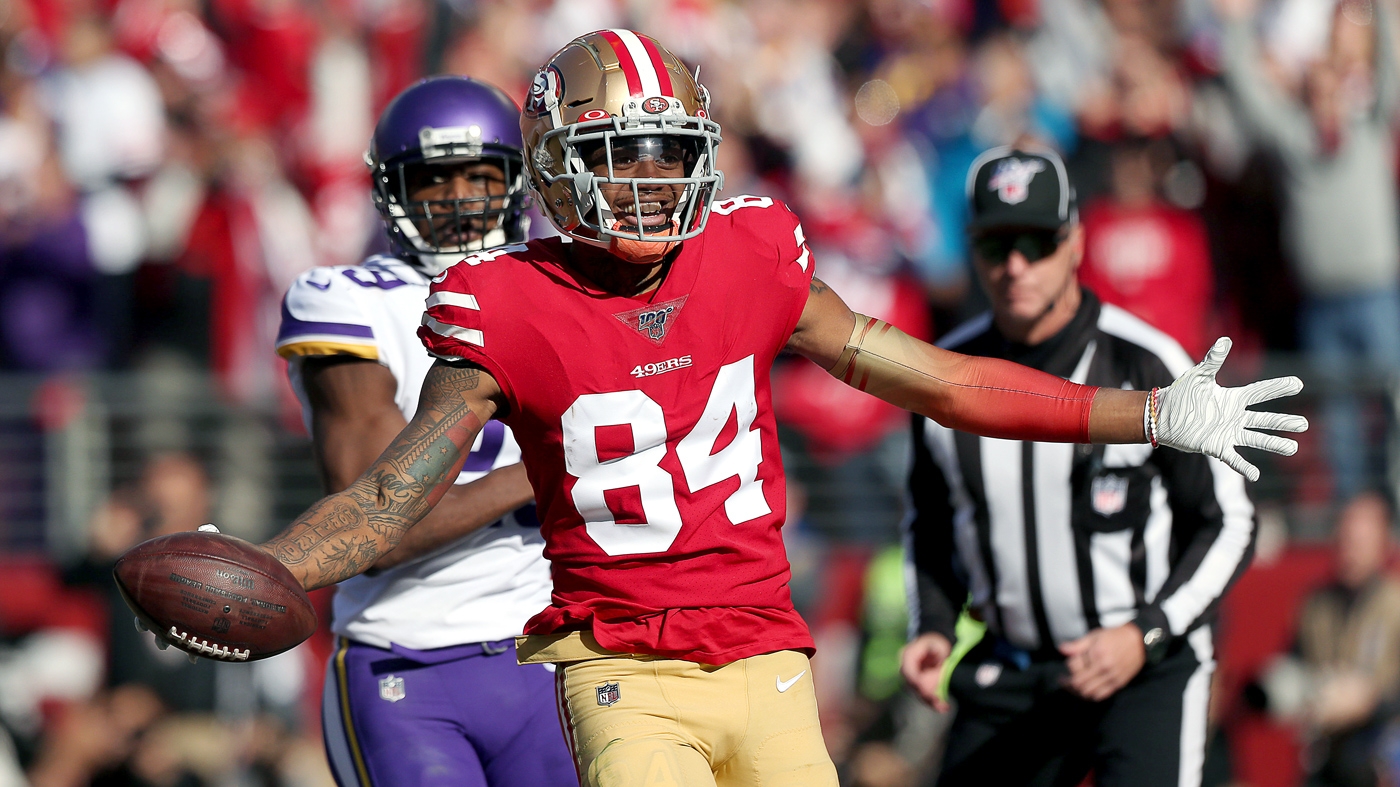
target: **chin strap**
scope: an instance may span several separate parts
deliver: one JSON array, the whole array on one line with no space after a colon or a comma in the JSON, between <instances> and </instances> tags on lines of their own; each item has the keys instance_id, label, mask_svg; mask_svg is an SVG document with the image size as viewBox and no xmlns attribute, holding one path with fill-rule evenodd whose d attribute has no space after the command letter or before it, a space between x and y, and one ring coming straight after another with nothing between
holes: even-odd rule
<instances>
[{"instance_id":1,"label":"chin strap","mask_svg":"<svg viewBox=\"0 0 1400 787\"><path fill-rule=\"evenodd\" d=\"M944 353L882 321L855 313L855 323L841 355L827 371L849 385L905 409L927 416L948 427L990 437L1051 442L1089 443L1089 415L1097 387L1081 385L1007 361Z\"/></svg>"}]
</instances>

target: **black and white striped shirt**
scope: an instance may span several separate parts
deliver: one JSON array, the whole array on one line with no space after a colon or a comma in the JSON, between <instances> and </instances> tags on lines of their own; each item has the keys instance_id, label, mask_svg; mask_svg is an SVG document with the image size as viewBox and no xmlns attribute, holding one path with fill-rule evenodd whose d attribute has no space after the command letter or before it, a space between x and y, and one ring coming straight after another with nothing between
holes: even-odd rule
<instances>
[{"instance_id":1,"label":"black and white striped shirt","mask_svg":"<svg viewBox=\"0 0 1400 787\"><path fill-rule=\"evenodd\" d=\"M1249 563L1254 547L1254 513L1241 477L1217 460L1144 444L1099 446L1010 441L955 432L921 416L914 416L914 457L909 489L913 504L906 531L911 572L911 634L935 631L952 638L956 616L970 593L972 609L998 634L1018 648L1052 657L1056 645L1079 638L1092 629L1136 621L1145 632L1156 626L1177 639L1210 620L1223 594ZM986 314L951 332L939 345L967 354L1008 359L1081 383L1139 390L1168 385L1193 363L1178 343L1120 308L1103 304L1088 290L1072 323L1047 342L1029 348L1005 341Z\"/></svg>"}]
</instances>

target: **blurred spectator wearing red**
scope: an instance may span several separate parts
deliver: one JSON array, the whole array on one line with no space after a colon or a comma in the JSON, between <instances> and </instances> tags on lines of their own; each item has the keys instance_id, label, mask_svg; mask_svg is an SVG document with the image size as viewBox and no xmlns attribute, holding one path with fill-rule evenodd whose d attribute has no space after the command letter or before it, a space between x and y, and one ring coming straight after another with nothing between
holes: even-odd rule
<instances>
[{"instance_id":1,"label":"blurred spectator wearing red","mask_svg":"<svg viewBox=\"0 0 1400 787\"><path fill-rule=\"evenodd\" d=\"M1111 152L1111 193L1088 204L1083 217L1086 239L1085 256L1079 273L1081 282L1108 303L1120 306L1173 337L1195 358L1200 358L1215 337L1207 333L1207 319L1213 299L1213 273L1204 223L1196 213L1178 208L1160 199L1156 190L1166 142L1153 143L1144 140L1117 144Z\"/></svg>"}]
</instances>

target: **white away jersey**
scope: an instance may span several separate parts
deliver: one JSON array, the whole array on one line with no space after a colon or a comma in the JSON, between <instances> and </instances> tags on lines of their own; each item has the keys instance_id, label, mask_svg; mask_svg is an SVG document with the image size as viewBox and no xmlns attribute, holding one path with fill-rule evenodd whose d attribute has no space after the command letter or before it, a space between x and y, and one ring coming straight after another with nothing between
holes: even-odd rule
<instances>
[{"instance_id":1,"label":"white away jersey","mask_svg":"<svg viewBox=\"0 0 1400 787\"><path fill-rule=\"evenodd\" d=\"M394 644L414 649L431 649L473 642L501 640L521 633L525 621L550 603L550 575L533 503L507 515L504 519L435 552L373 576L360 575L339 584L334 601L332 630L351 639L385 649ZM301 378L301 361L310 356L348 355L374 360L387 367L397 381L396 404L407 420L416 412L421 385L433 361L416 335L430 282L415 269L394 257L374 256L358 266L320 267L301 275L284 298L276 351L289 360L289 375L310 429L310 410ZM456 483L467 483L496 468L520 462L520 448L507 427L494 419L485 425Z\"/></svg>"}]
</instances>

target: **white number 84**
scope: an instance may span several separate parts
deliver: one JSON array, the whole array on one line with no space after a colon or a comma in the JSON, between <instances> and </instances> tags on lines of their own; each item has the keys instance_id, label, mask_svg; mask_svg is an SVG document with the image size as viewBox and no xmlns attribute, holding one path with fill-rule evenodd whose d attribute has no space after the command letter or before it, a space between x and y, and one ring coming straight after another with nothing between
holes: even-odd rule
<instances>
[{"instance_id":1,"label":"white number 84","mask_svg":"<svg viewBox=\"0 0 1400 787\"><path fill-rule=\"evenodd\" d=\"M571 496L591 538L608 556L665 552L673 544L682 526L672 475L659 465L665 455L668 432L662 407L640 390L581 395L561 417L566 469L576 480ZM720 368L701 418L677 446L677 455L691 493L737 476L741 486L725 500L725 511L730 523L737 525L771 513L756 473L763 457L759 431L752 426L757 414L753 355ZM595 428L614 425L630 426L636 448L632 454L604 462L599 461ZM644 524L617 524L605 500L606 491L636 486L640 491ZM736 414L737 432L731 443L711 454L732 411Z\"/></svg>"}]
</instances>

